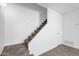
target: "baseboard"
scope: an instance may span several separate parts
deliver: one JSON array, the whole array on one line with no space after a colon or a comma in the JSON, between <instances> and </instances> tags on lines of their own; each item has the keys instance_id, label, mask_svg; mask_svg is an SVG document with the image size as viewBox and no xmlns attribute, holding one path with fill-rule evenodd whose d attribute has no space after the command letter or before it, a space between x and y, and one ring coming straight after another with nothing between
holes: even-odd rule
<instances>
[{"instance_id":1,"label":"baseboard","mask_svg":"<svg viewBox=\"0 0 79 59\"><path fill-rule=\"evenodd\" d=\"M38 55L40 56L45 53L55 48L61 44L59 44L55 46L48 50L46 50L42 53Z\"/></svg>"},{"instance_id":2,"label":"baseboard","mask_svg":"<svg viewBox=\"0 0 79 59\"><path fill-rule=\"evenodd\" d=\"M54 46L53 47L43 51L42 53L36 54L29 50L29 55L33 54L33 56L40 56L45 53L55 48L61 44L59 44Z\"/></svg>"},{"instance_id":3,"label":"baseboard","mask_svg":"<svg viewBox=\"0 0 79 59\"><path fill-rule=\"evenodd\" d=\"M64 44L62 45L64 45L77 49L79 49L79 47L74 45L75 46L71 46L67 44L62 43Z\"/></svg>"},{"instance_id":4,"label":"baseboard","mask_svg":"<svg viewBox=\"0 0 79 59\"><path fill-rule=\"evenodd\" d=\"M13 45L20 44L24 43L24 41L17 41L19 42L14 43L16 42L7 44L5 42L5 46L9 46Z\"/></svg>"}]
</instances>

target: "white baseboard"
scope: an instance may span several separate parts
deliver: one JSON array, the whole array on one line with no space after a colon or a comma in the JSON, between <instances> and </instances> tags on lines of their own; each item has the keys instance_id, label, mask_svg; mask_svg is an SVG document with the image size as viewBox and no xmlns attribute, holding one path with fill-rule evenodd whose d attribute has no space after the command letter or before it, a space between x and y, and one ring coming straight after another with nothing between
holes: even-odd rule
<instances>
[{"instance_id":1,"label":"white baseboard","mask_svg":"<svg viewBox=\"0 0 79 59\"><path fill-rule=\"evenodd\" d=\"M6 44L3 46L4 45L0 45L0 54L1 54L5 46L9 46L19 44L23 43L23 41L17 41L19 42L14 43L16 42L12 43Z\"/></svg>"},{"instance_id":2,"label":"white baseboard","mask_svg":"<svg viewBox=\"0 0 79 59\"><path fill-rule=\"evenodd\" d=\"M40 53L35 55L32 51L29 51L29 54L34 54L32 55L38 56L42 54L48 52L46 51L50 51L50 50L55 48L62 43L58 43L60 44L55 45L52 47L48 49L43 51Z\"/></svg>"},{"instance_id":3,"label":"white baseboard","mask_svg":"<svg viewBox=\"0 0 79 59\"><path fill-rule=\"evenodd\" d=\"M75 42L72 43L74 44L65 43L64 40L62 44L73 48L79 49L79 43ZM70 42L71 42L71 41L70 40Z\"/></svg>"},{"instance_id":4,"label":"white baseboard","mask_svg":"<svg viewBox=\"0 0 79 59\"><path fill-rule=\"evenodd\" d=\"M63 43L63 45L64 45L77 49L79 49L79 46L75 45L71 46L67 44Z\"/></svg>"},{"instance_id":5,"label":"white baseboard","mask_svg":"<svg viewBox=\"0 0 79 59\"><path fill-rule=\"evenodd\" d=\"M55 48L61 44L62 43L59 44L54 46L48 50L46 50L37 56L44 54L42 53L45 53Z\"/></svg>"},{"instance_id":6,"label":"white baseboard","mask_svg":"<svg viewBox=\"0 0 79 59\"><path fill-rule=\"evenodd\" d=\"M19 42L14 43L16 42L8 43L9 44L5 43L5 46L9 46L19 44L24 43L24 41L17 41Z\"/></svg>"}]
</instances>

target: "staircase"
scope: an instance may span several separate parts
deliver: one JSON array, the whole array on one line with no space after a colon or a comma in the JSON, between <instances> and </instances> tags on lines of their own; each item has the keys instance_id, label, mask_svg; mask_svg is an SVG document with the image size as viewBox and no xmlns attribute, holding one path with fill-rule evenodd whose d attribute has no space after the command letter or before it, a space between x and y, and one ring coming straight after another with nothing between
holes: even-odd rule
<instances>
[{"instance_id":1,"label":"staircase","mask_svg":"<svg viewBox=\"0 0 79 59\"><path fill-rule=\"evenodd\" d=\"M24 40L24 45L25 43L27 50L28 48L28 44L39 32L47 23L47 19L38 27L36 28L38 29L33 30L35 31L30 34L32 35L29 35L27 39Z\"/></svg>"}]
</instances>

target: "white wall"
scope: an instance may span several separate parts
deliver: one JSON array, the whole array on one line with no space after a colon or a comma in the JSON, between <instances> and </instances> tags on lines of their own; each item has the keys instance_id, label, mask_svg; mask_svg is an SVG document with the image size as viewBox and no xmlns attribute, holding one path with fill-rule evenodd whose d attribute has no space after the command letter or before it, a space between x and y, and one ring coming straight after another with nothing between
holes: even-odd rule
<instances>
[{"instance_id":1,"label":"white wall","mask_svg":"<svg viewBox=\"0 0 79 59\"><path fill-rule=\"evenodd\" d=\"M4 47L4 38L5 40L4 36L5 38L4 31L4 24L5 26L4 22L3 11L3 9L1 7L0 5L0 55Z\"/></svg>"},{"instance_id":2,"label":"white wall","mask_svg":"<svg viewBox=\"0 0 79 59\"><path fill-rule=\"evenodd\" d=\"M39 22L39 11L38 13L35 9L35 11L26 7L21 6L14 4L7 4L7 6L4 11L5 18L6 30L6 36L5 45L10 45L22 43L27 37L29 34L30 36L30 33L34 31L34 28L35 30L37 26L38 28Z\"/></svg>"},{"instance_id":3,"label":"white wall","mask_svg":"<svg viewBox=\"0 0 79 59\"><path fill-rule=\"evenodd\" d=\"M78 10L68 13L64 15L64 24L63 22L64 26L63 25L64 28L64 40L63 40L65 45L67 45L77 48L79 48L79 8ZM66 42L65 43L65 41L66 41Z\"/></svg>"},{"instance_id":4,"label":"white wall","mask_svg":"<svg viewBox=\"0 0 79 59\"><path fill-rule=\"evenodd\" d=\"M56 47L57 46L62 43L62 15L53 10L49 9L48 10L48 22L45 26L34 38L29 44L29 48L30 54L33 53L35 55L39 55L51 49Z\"/></svg>"},{"instance_id":5,"label":"white wall","mask_svg":"<svg viewBox=\"0 0 79 59\"><path fill-rule=\"evenodd\" d=\"M6 37L5 42L5 46L10 45L17 44L25 42L24 41L27 37L29 35L40 25L41 21L47 19L47 15L46 12L47 14L47 9L38 5L34 3L33 4L31 3L15 3L11 4L7 3L7 5L5 9L4 9L5 23L6 24L5 27L5 39Z\"/></svg>"},{"instance_id":6,"label":"white wall","mask_svg":"<svg viewBox=\"0 0 79 59\"><path fill-rule=\"evenodd\" d=\"M40 24L45 20L47 19L47 9L41 6L36 4L37 3L19 3L16 5L19 5L24 7L28 7L30 9L38 11L40 13L39 20Z\"/></svg>"}]
</instances>

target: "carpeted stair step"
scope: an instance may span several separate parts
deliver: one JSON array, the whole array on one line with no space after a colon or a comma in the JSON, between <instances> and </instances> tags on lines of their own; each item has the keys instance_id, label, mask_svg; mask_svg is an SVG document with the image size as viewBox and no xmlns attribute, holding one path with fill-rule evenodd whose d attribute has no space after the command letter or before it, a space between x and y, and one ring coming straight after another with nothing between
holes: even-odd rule
<instances>
[{"instance_id":1,"label":"carpeted stair step","mask_svg":"<svg viewBox=\"0 0 79 59\"><path fill-rule=\"evenodd\" d=\"M34 33L38 33L40 31L36 30L35 29Z\"/></svg>"},{"instance_id":2,"label":"carpeted stair step","mask_svg":"<svg viewBox=\"0 0 79 59\"><path fill-rule=\"evenodd\" d=\"M38 26L41 28L44 26L42 25Z\"/></svg>"},{"instance_id":3,"label":"carpeted stair step","mask_svg":"<svg viewBox=\"0 0 79 59\"><path fill-rule=\"evenodd\" d=\"M27 38L25 41L24 39L24 44L28 50L28 43L30 42Z\"/></svg>"},{"instance_id":4,"label":"carpeted stair step","mask_svg":"<svg viewBox=\"0 0 79 59\"><path fill-rule=\"evenodd\" d=\"M27 38L25 41L26 45L27 44L30 42Z\"/></svg>"},{"instance_id":5,"label":"carpeted stair step","mask_svg":"<svg viewBox=\"0 0 79 59\"><path fill-rule=\"evenodd\" d=\"M30 34L34 37L36 34L37 33L32 33Z\"/></svg>"},{"instance_id":6,"label":"carpeted stair step","mask_svg":"<svg viewBox=\"0 0 79 59\"><path fill-rule=\"evenodd\" d=\"M37 30L39 32L41 28L42 27L38 27Z\"/></svg>"},{"instance_id":7,"label":"carpeted stair step","mask_svg":"<svg viewBox=\"0 0 79 59\"><path fill-rule=\"evenodd\" d=\"M29 41L34 37L30 35L29 37L28 35L28 39Z\"/></svg>"}]
</instances>

